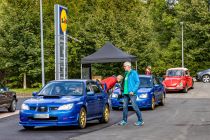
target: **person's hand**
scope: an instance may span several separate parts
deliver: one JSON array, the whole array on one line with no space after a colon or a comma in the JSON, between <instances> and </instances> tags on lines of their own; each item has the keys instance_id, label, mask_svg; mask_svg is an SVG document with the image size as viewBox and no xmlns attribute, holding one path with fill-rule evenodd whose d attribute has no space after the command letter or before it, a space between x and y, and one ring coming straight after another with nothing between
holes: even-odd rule
<instances>
[{"instance_id":1,"label":"person's hand","mask_svg":"<svg viewBox=\"0 0 210 140\"><path fill-rule=\"evenodd\" d=\"M135 94L132 92L130 92L129 95L133 96Z\"/></svg>"}]
</instances>

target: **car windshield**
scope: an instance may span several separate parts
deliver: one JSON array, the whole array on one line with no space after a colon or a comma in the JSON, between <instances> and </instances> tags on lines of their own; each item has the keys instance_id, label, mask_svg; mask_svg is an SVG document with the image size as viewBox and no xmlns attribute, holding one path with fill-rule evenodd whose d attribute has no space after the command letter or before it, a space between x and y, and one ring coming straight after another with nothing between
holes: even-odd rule
<instances>
[{"instance_id":1,"label":"car windshield","mask_svg":"<svg viewBox=\"0 0 210 140\"><path fill-rule=\"evenodd\" d=\"M83 95L84 89L83 82L66 81L60 81L58 82L52 82L48 84L40 91L38 95L41 96L79 96Z\"/></svg>"},{"instance_id":2,"label":"car windshield","mask_svg":"<svg viewBox=\"0 0 210 140\"><path fill-rule=\"evenodd\" d=\"M166 76L183 76L183 70L168 70L166 74Z\"/></svg>"},{"instance_id":3,"label":"car windshield","mask_svg":"<svg viewBox=\"0 0 210 140\"><path fill-rule=\"evenodd\" d=\"M152 85L152 81L151 77L140 77L140 83L139 88L151 88L153 84Z\"/></svg>"}]
</instances>

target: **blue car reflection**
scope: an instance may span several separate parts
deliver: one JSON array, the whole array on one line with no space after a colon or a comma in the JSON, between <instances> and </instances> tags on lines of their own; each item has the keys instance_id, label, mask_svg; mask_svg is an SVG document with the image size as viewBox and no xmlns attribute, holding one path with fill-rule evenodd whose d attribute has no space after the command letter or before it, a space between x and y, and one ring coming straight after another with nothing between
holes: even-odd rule
<instances>
[{"instance_id":1,"label":"blue car reflection","mask_svg":"<svg viewBox=\"0 0 210 140\"><path fill-rule=\"evenodd\" d=\"M19 124L23 126L26 129L32 129L37 126L72 126L70 125L78 126L81 128L85 128L86 122L90 120L97 119L102 123L107 123L109 120L110 111L108 101L108 96L96 82L91 80L61 80L57 81L53 81L49 83L38 93L34 93L32 98L27 100L22 104L19 116L20 116L20 120Z\"/></svg>"},{"instance_id":2,"label":"blue car reflection","mask_svg":"<svg viewBox=\"0 0 210 140\"><path fill-rule=\"evenodd\" d=\"M157 77L156 77L152 75L141 75L139 76L140 80L140 85L137 94L137 99L136 101L139 108L143 108L150 109L154 110L156 105L164 105L165 103L165 91L164 87ZM119 86L117 85L115 85L115 87L111 95L111 105L113 110L118 110L118 109L123 107L123 99L121 91ZM131 102L130 101L129 106L131 106Z\"/></svg>"}]
</instances>

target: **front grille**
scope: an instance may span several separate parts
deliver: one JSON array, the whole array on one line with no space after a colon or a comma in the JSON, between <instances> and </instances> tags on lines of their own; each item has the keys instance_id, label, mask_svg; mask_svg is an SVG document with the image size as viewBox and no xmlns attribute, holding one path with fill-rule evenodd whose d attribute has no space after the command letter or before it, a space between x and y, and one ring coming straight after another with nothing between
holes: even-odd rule
<instances>
[{"instance_id":1,"label":"front grille","mask_svg":"<svg viewBox=\"0 0 210 140\"><path fill-rule=\"evenodd\" d=\"M42 107L38 107L37 112L47 112L48 111L48 107L46 107L40 106Z\"/></svg>"},{"instance_id":2,"label":"front grille","mask_svg":"<svg viewBox=\"0 0 210 140\"><path fill-rule=\"evenodd\" d=\"M58 107L50 107L50 110L53 111L58 110Z\"/></svg>"},{"instance_id":3,"label":"front grille","mask_svg":"<svg viewBox=\"0 0 210 140\"><path fill-rule=\"evenodd\" d=\"M43 121L41 120L45 121L47 120L50 121L57 121L59 119L56 117L50 116L52 117L46 118L40 118L28 117L28 119L36 121L35 120Z\"/></svg>"},{"instance_id":4,"label":"front grille","mask_svg":"<svg viewBox=\"0 0 210 140\"><path fill-rule=\"evenodd\" d=\"M48 107L44 106L36 107L37 106L32 106L28 108L32 111L43 112L48 112ZM54 111L58 110L59 107L49 107L49 109L50 111Z\"/></svg>"},{"instance_id":5,"label":"front grille","mask_svg":"<svg viewBox=\"0 0 210 140\"><path fill-rule=\"evenodd\" d=\"M30 110L35 111L36 109L36 107L30 107Z\"/></svg>"}]
</instances>

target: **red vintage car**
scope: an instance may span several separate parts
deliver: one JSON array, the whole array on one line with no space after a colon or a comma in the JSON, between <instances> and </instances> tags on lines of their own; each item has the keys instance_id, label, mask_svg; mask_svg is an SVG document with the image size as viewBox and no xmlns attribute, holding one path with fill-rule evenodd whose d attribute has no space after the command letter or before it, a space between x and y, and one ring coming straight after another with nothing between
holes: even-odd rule
<instances>
[{"instance_id":1,"label":"red vintage car","mask_svg":"<svg viewBox=\"0 0 210 140\"><path fill-rule=\"evenodd\" d=\"M166 73L165 80L164 78L163 84L165 87L166 92L175 91L182 91L186 93L188 92L188 89L193 88L193 83L194 85L193 79L190 75L190 73L188 69L186 68L171 68L167 70Z\"/></svg>"}]
</instances>

